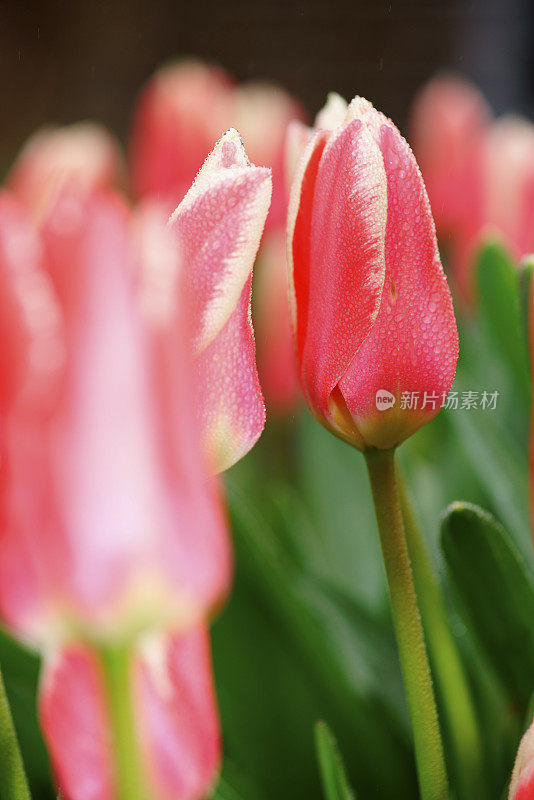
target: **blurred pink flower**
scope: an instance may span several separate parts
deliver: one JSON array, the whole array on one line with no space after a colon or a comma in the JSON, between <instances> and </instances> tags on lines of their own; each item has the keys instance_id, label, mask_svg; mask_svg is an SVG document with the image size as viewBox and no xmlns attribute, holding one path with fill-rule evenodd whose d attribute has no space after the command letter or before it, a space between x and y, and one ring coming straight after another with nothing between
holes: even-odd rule
<instances>
[{"instance_id":1,"label":"blurred pink flower","mask_svg":"<svg viewBox=\"0 0 534 800\"><path fill-rule=\"evenodd\" d=\"M490 109L480 92L465 79L444 75L431 80L417 96L413 107L410 128L413 145L426 185L439 237L451 267L452 277L463 299L469 303L472 296L472 263L481 229L484 224L484 144L491 117Z\"/></svg>"},{"instance_id":2,"label":"blurred pink flower","mask_svg":"<svg viewBox=\"0 0 534 800\"><path fill-rule=\"evenodd\" d=\"M0 608L3 618L24 638L41 643L84 631L100 636L162 624L189 625L204 618L227 592L230 576L230 552L217 489L207 477L195 412L187 334L179 288L175 282L172 313L166 321L167 346L164 353L154 353L140 311L134 283L135 256L132 245L131 224L126 209L113 197L81 196L68 192L61 195L42 227L43 255L34 247L31 266L52 289L60 325L64 360L55 376L54 397L47 407L25 401L34 376L29 364L25 392L12 398L3 419L2 529L0 541ZM4 226L3 237L13 233ZM6 256L15 258L15 247Z\"/></svg>"},{"instance_id":3,"label":"blurred pink flower","mask_svg":"<svg viewBox=\"0 0 534 800\"><path fill-rule=\"evenodd\" d=\"M519 259L534 250L534 124L522 118L509 116L498 120L488 129L484 145L484 173L485 177L484 192L484 224L504 237L515 258Z\"/></svg>"},{"instance_id":4,"label":"blurred pink flower","mask_svg":"<svg viewBox=\"0 0 534 800\"><path fill-rule=\"evenodd\" d=\"M146 640L131 655L133 679L132 684L135 731L139 741L143 772L153 795L164 800L200 800L208 795L216 780L221 756L221 742L211 668L209 638L203 627L181 634L161 634ZM90 647L72 644L46 661L41 683L39 717L50 748L52 762L62 794L70 800L112 800L118 796L114 769L110 722L105 683L101 665Z\"/></svg>"},{"instance_id":5,"label":"blurred pink flower","mask_svg":"<svg viewBox=\"0 0 534 800\"><path fill-rule=\"evenodd\" d=\"M484 237L491 235L501 237L517 260L534 250L534 124L515 116L492 120L488 105L474 86L459 78L447 76L435 78L420 92L414 103L411 124L414 146L426 184L439 235L450 263L452 275L463 299L469 302L473 299L473 269L477 251Z\"/></svg>"},{"instance_id":6,"label":"blurred pink flower","mask_svg":"<svg viewBox=\"0 0 534 800\"><path fill-rule=\"evenodd\" d=\"M42 219L60 191L68 187L78 190L103 190L114 187L121 178L122 162L118 144L110 133L103 127L94 123L84 122L63 127L44 129L31 136L12 167L7 178L7 185L31 211L35 218Z\"/></svg>"},{"instance_id":7,"label":"blurred pink flower","mask_svg":"<svg viewBox=\"0 0 534 800\"><path fill-rule=\"evenodd\" d=\"M230 125L228 117L228 103L234 84L223 70L195 61L185 61L161 69L151 78L142 92L135 110L131 137L130 162L132 186L135 196L139 198L151 196L165 203L172 209L183 197L213 145Z\"/></svg>"},{"instance_id":8,"label":"blurred pink flower","mask_svg":"<svg viewBox=\"0 0 534 800\"><path fill-rule=\"evenodd\" d=\"M286 237L284 231L274 231L265 235L256 266L257 272L254 289L254 318L258 350L258 365L262 385L270 402L269 410L282 414L292 408L300 394L295 357L295 351L288 309L286 253Z\"/></svg>"}]
</instances>

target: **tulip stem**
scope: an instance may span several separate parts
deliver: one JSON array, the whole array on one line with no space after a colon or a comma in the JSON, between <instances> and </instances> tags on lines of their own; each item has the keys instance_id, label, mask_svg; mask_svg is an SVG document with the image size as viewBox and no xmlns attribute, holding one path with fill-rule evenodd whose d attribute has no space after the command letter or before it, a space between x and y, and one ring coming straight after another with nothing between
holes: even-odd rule
<instances>
[{"instance_id":1,"label":"tulip stem","mask_svg":"<svg viewBox=\"0 0 534 800\"><path fill-rule=\"evenodd\" d=\"M30 794L21 754L2 675L0 671L0 791L2 800L30 800Z\"/></svg>"},{"instance_id":2,"label":"tulip stem","mask_svg":"<svg viewBox=\"0 0 534 800\"><path fill-rule=\"evenodd\" d=\"M116 791L114 795L118 800L147 800L148 794L145 788L145 782L141 766L136 722L133 703L132 660L132 650L126 646L101 648L101 658L106 684L114 757Z\"/></svg>"},{"instance_id":3,"label":"tulip stem","mask_svg":"<svg viewBox=\"0 0 534 800\"><path fill-rule=\"evenodd\" d=\"M484 794L485 780L482 744L478 721L466 675L455 640L450 627L447 613L433 565L424 542L400 469L397 466L397 483L400 496L406 536L415 586L431 660L453 750L458 773L458 781L462 789L462 796L469 798Z\"/></svg>"},{"instance_id":4,"label":"tulip stem","mask_svg":"<svg viewBox=\"0 0 534 800\"><path fill-rule=\"evenodd\" d=\"M449 796L447 776L442 742L434 693L422 624L418 606L402 515L400 498L396 478L394 450L365 452L375 507L377 521L389 590L391 608L412 728L421 800L446 800Z\"/></svg>"}]
</instances>

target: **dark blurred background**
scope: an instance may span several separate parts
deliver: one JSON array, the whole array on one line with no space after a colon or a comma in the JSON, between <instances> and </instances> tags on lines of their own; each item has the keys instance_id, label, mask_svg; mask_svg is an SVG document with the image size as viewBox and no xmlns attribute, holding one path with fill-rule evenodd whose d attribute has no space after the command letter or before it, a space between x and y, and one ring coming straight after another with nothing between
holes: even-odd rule
<instances>
[{"instance_id":1,"label":"dark blurred background","mask_svg":"<svg viewBox=\"0 0 534 800\"><path fill-rule=\"evenodd\" d=\"M486 93L496 111L517 110L531 114L534 89L534 4L529 0L292 0L92 0L0 0L0 91L2 118L0 129L0 166L4 169L33 128L48 122L64 123L88 117L104 122L123 138L127 132L132 106L139 88L157 66L176 55L198 55L219 63L240 79L263 78L276 80L298 96L312 114L321 106L328 91L334 89L348 97L358 93L367 96L403 127L411 98L418 86L438 69L451 67L472 77Z\"/></svg>"}]
</instances>

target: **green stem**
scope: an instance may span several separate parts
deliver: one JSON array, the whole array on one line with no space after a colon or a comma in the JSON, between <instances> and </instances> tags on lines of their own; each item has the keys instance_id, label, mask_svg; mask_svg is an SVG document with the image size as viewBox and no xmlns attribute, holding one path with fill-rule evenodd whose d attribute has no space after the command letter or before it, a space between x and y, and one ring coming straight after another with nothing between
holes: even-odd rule
<instances>
[{"instance_id":1,"label":"green stem","mask_svg":"<svg viewBox=\"0 0 534 800\"><path fill-rule=\"evenodd\" d=\"M421 620L418 607L404 527L396 478L394 450L383 451L373 450L365 454L371 485L389 589L392 614L395 629L412 728L420 791L422 800L447 800L449 794L444 755L430 670Z\"/></svg>"},{"instance_id":2,"label":"green stem","mask_svg":"<svg viewBox=\"0 0 534 800\"><path fill-rule=\"evenodd\" d=\"M2 800L30 800L30 794L21 754L2 675L0 671L0 791Z\"/></svg>"},{"instance_id":3,"label":"green stem","mask_svg":"<svg viewBox=\"0 0 534 800\"><path fill-rule=\"evenodd\" d=\"M131 667L132 661L131 649L125 646L103 648L100 652L107 692L108 705L114 752L116 791L114 796L119 800L149 800L141 765L136 722L132 700L133 693Z\"/></svg>"},{"instance_id":4,"label":"green stem","mask_svg":"<svg viewBox=\"0 0 534 800\"><path fill-rule=\"evenodd\" d=\"M436 575L419 527L399 468L397 466L397 481L400 497L406 537L413 573L414 582L433 668L456 763L459 783L462 789L462 796L470 798L484 794L485 775L482 744L478 722L471 694L458 649L449 624L447 613Z\"/></svg>"}]
</instances>

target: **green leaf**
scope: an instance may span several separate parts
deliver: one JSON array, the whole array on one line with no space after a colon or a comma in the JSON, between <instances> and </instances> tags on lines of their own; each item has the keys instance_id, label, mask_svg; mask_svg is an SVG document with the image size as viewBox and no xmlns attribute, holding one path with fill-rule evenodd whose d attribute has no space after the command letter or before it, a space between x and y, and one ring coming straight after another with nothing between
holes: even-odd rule
<instances>
[{"instance_id":1,"label":"green leaf","mask_svg":"<svg viewBox=\"0 0 534 800\"><path fill-rule=\"evenodd\" d=\"M40 800L52 800L56 795L52 785L48 758L36 714L40 661L36 655L20 645L0 628L0 664L3 674L8 698L32 795Z\"/></svg>"},{"instance_id":2,"label":"green leaf","mask_svg":"<svg viewBox=\"0 0 534 800\"><path fill-rule=\"evenodd\" d=\"M446 412L465 457L471 464L493 505L493 509L503 521L514 538L515 543L525 557L531 556L531 549L528 504L528 468L526 451L522 452L500 425L494 412L481 410L464 410L459 409ZM454 385L460 392L468 388L459 376Z\"/></svg>"},{"instance_id":3,"label":"green leaf","mask_svg":"<svg viewBox=\"0 0 534 800\"><path fill-rule=\"evenodd\" d=\"M285 551L254 503L227 477L237 556L236 584L230 602L213 629L215 671L226 751L235 764L255 786L255 797L288 800L296 795L317 799L320 788L314 768L315 756L311 731L316 719L327 718L335 728L342 745L351 756L346 766L359 792L370 798L391 799L416 791L410 739L398 708L394 707L388 694L396 683L383 689L369 665L377 663L367 648L374 649L371 635L366 645L366 630L375 632L367 608L363 613L361 627L352 642L339 631L351 632L351 625L343 609L338 609L334 590L330 597L323 593L320 581L304 571L292 554ZM380 767L380 757L387 760L391 768L385 773Z\"/></svg>"},{"instance_id":4,"label":"green leaf","mask_svg":"<svg viewBox=\"0 0 534 800\"><path fill-rule=\"evenodd\" d=\"M516 380L522 391L528 395L530 388L529 381L528 358L522 326L522 320L519 291L518 271L517 267L501 244L494 241L487 241L480 254L477 267L480 305L479 311L483 326L490 340L514 373Z\"/></svg>"},{"instance_id":5,"label":"green leaf","mask_svg":"<svg viewBox=\"0 0 534 800\"><path fill-rule=\"evenodd\" d=\"M524 339L527 344L527 348L530 352L531 347L531 331L534 332L534 323L531 318L533 311L533 286L532 282L534 271L534 255L529 255L524 259L520 265L519 283L520 285L520 302L522 317L522 326ZM529 352L531 361L534 357L534 353Z\"/></svg>"},{"instance_id":6,"label":"green leaf","mask_svg":"<svg viewBox=\"0 0 534 800\"><path fill-rule=\"evenodd\" d=\"M524 712L534 687L534 584L531 571L508 535L492 516L478 507L458 502L448 509L442 523L442 547L453 585L461 602L461 610L511 698Z\"/></svg>"},{"instance_id":7,"label":"green leaf","mask_svg":"<svg viewBox=\"0 0 534 800\"><path fill-rule=\"evenodd\" d=\"M355 800L355 796L349 787L343 763L334 736L325 722L318 722L315 727L315 735L317 756L319 764L323 789L326 800Z\"/></svg>"}]
</instances>

